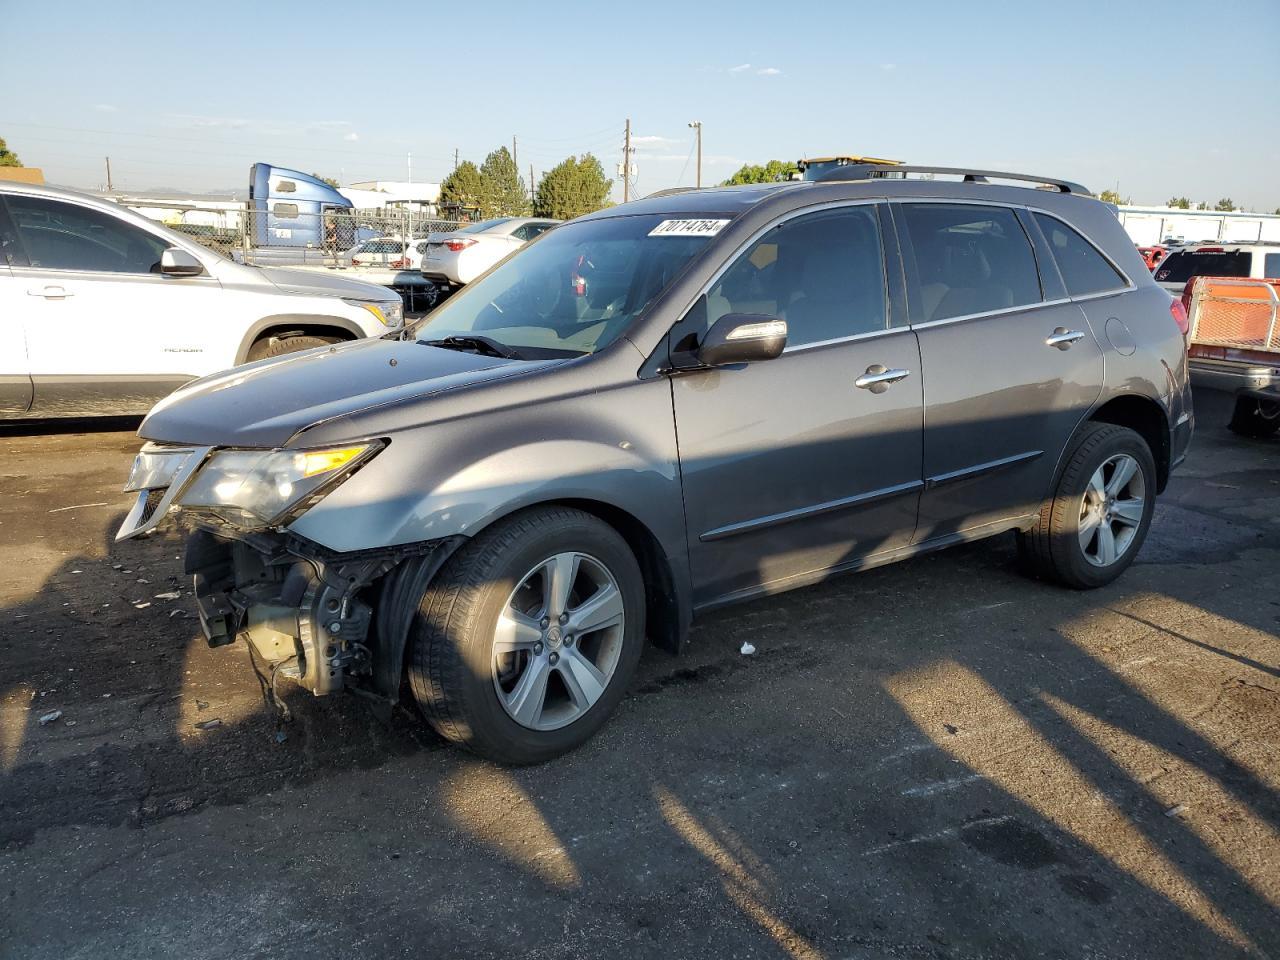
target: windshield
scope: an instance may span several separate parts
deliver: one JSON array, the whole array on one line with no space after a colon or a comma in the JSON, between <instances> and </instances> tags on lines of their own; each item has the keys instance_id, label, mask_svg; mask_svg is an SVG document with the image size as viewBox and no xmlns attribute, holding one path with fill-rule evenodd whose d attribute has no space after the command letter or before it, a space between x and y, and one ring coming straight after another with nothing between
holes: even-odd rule
<instances>
[{"instance_id":1,"label":"windshield","mask_svg":"<svg viewBox=\"0 0 1280 960\"><path fill-rule=\"evenodd\" d=\"M1157 265L1156 280L1160 282L1185 284L1191 277L1202 276L1233 277L1249 277L1251 253L1247 251L1208 251L1202 252L1193 250L1171 253Z\"/></svg>"},{"instance_id":2,"label":"windshield","mask_svg":"<svg viewBox=\"0 0 1280 960\"><path fill-rule=\"evenodd\" d=\"M415 333L420 341L440 340L452 336L484 335L528 359L573 356L596 352L620 336L653 299L669 285L729 219L679 221L658 215L624 216L566 224L546 233L433 311ZM674 227L669 224L698 224L698 229ZM664 231L653 236L661 223Z\"/></svg>"}]
</instances>

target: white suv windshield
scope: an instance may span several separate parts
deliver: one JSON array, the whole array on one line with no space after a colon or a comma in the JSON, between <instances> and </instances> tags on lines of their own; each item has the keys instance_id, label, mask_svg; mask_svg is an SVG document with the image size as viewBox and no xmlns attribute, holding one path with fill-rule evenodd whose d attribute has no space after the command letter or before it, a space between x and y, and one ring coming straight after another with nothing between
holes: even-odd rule
<instances>
[{"instance_id":1,"label":"white suv windshield","mask_svg":"<svg viewBox=\"0 0 1280 960\"><path fill-rule=\"evenodd\" d=\"M658 215L624 216L566 224L548 232L433 311L416 333L420 340L439 340L453 336L483 335L528 358L563 357L592 353L616 339L659 293L669 285L695 255L708 245L712 231L693 236L667 227L661 234L650 235L661 223L685 223ZM699 224L727 222L727 217L719 220L698 220Z\"/></svg>"}]
</instances>

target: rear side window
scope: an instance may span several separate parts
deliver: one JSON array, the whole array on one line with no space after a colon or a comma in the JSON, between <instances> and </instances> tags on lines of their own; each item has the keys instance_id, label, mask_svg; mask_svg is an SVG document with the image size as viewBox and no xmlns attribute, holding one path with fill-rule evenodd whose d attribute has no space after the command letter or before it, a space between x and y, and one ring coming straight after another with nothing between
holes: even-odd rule
<instances>
[{"instance_id":1,"label":"rear side window","mask_svg":"<svg viewBox=\"0 0 1280 960\"><path fill-rule=\"evenodd\" d=\"M46 198L14 195L8 198L9 211L21 238L32 267L55 269L140 274L159 272L161 256L168 244L142 229L100 210Z\"/></svg>"},{"instance_id":2,"label":"rear side window","mask_svg":"<svg viewBox=\"0 0 1280 960\"><path fill-rule=\"evenodd\" d=\"M913 247L919 278L924 322L1001 310L1041 301L1040 281L1030 242L1012 209L980 205L927 203L902 205L907 231Z\"/></svg>"},{"instance_id":3,"label":"rear side window","mask_svg":"<svg viewBox=\"0 0 1280 960\"><path fill-rule=\"evenodd\" d=\"M708 326L728 313L762 314L787 320L789 346L800 346L885 329L887 325L884 260L875 207L859 206L796 217L768 231L738 258L707 294Z\"/></svg>"},{"instance_id":4,"label":"rear side window","mask_svg":"<svg viewBox=\"0 0 1280 960\"><path fill-rule=\"evenodd\" d=\"M3 198L0 198L0 265L15 266L28 266L27 256L22 248L15 228L9 219L5 209Z\"/></svg>"},{"instance_id":5,"label":"rear side window","mask_svg":"<svg viewBox=\"0 0 1280 960\"><path fill-rule=\"evenodd\" d=\"M1266 278L1275 279L1280 278L1280 253L1269 253L1265 255L1263 276Z\"/></svg>"},{"instance_id":6,"label":"rear side window","mask_svg":"<svg viewBox=\"0 0 1280 960\"><path fill-rule=\"evenodd\" d=\"M1035 218L1050 245L1069 296L1081 296L1127 287L1127 281L1083 236L1060 220L1048 215L1036 213Z\"/></svg>"},{"instance_id":7,"label":"rear side window","mask_svg":"<svg viewBox=\"0 0 1280 960\"><path fill-rule=\"evenodd\" d=\"M1156 280L1160 282L1185 284L1191 277L1202 276L1229 277L1249 277L1251 254L1247 251L1224 252L1220 250L1203 252L1192 250L1171 253L1159 263L1155 276Z\"/></svg>"}]
</instances>

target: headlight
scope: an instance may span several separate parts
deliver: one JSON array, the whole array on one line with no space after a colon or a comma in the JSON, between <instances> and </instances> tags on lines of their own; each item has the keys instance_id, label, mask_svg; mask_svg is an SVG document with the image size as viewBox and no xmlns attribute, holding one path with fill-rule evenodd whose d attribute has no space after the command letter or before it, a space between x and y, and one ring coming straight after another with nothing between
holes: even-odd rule
<instances>
[{"instance_id":1,"label":"headlight","mask_svg":"<svg viewBox=\"0 0 1280 960\"><path fill-rule=\"evenodd\" d=\"M349 299L343 299L346 304L364 309L371 313L384 325L390 328L399 327L403 322L403 300L372 302L368 301Z\"/></svg>"},{"instance_id":2,"label":"headlight","mask_svg":"<svg viewBox=\"0 0 1280 960\"><path fill-rule=\"evenodd\" d=\"M180 494L178 502L183 508L208 510L239 526L254 529L278 524L288 516L305 510L320 499L354 470L381 449L382 443L370 442L336 448L313 450L221 450L213 454Z\"/></svg>"}]
</instances>

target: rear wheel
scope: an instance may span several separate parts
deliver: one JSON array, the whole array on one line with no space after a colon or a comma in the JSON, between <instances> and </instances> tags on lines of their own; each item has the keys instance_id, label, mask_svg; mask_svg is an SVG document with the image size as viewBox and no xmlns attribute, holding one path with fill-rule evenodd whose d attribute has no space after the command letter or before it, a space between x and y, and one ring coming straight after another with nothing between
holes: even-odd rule
<instances>
[{"instance_id":1,"label":"rear wheel","mask_svg":"<svg viewBox=\"0 0 1280 960\"><path fill-rule=\"evenodd\" d=\"M1270 401L1248 396L1241 396L1236 399L1233 415L1228 425L1229 429L1239 435L1252 438L1265 438L1275 435L1280 428L1280 401Z\"/></svg>"},{"instance_id":2,"label":"rear wheel","mask_svg":"<svg viewBox=\"0 0 1280 960\"><path fill-rule=\"evenodd\" d=\"M255 343L248 352L247 361L251 362L328 345L336 341L331 338L308 335L298 335L282 337L269 337Z\"/></svg>"},{"instance_id":3,"label":"rear wheel","mask_svg":"<svg viewBox=\"0 0 1280 960\"><path fill-rule=\"evenodd\" d=\"M452 558L424 595L412 630L409 675L414 696L430 723L442 736L498 762L520 764L544 761L581 745L601 727L622 697L638 662L644 633L644 589L640 568L625 541L609 526L585 512L555 507L527 510L489 528Z\"/></svg>"},{"instance_id":4,"label":"rear wheel","mask_svg":"<svg viewBox=\"0 0 1280 960\"><path fill-rule=\"evenodd\" d=\"M1127 427L1095 422L1078 435L1052 496L1042 507L1037 525L1030 531L1019 534L1020 552L1033 574L1079 589L1095 588L1112 582L1132 563L1148 531L1154 508L1157 475L1150 449L1140 435Z\"/></svg>"}]
</instances>

